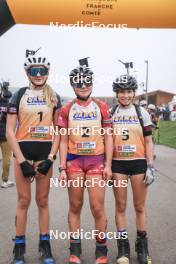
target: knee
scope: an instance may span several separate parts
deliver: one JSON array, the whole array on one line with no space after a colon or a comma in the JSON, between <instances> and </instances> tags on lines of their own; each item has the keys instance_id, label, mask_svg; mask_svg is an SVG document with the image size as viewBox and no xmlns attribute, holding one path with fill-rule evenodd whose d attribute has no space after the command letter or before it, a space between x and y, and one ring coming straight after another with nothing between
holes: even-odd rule
<instances>
[{"instance_id":1,"label":"knee","mask_svg":"<svg viewBox=\"0 0 176 264\"><path fill-rule=\"evenodd\" d=\"M121 202L117 204L116 207L116 211L117 213L121 213L121 214L125 213L126 209L126 202Z\"/></svg>"},{"instance_id":2,"label":"knee","mask_svg":"<svg viewBox=\"0 0 176 264\"><path fill-rule=\"evenodd\" d=\"M37 197L36 199L36 203L39 208L44 208L48 207L48 197Z\"/></svg>"},{"instance_id":3,"label":"knee","mask_svg":"<svg viewBox=\"0 0 176 264\"><path fill-rule=\"evenodd\" d=\"M134 205L136 213L141 214L143 214L145 212L145 208L144 204L136 204Z\"/></svg>"},{"instance_id":4,"label":"knee","mask_svg":"<svg viewBox=\"0 0 176 264\"><path fill-rule=\"evenodd\" d=\"M91 210L94 217L97 218L101 218L104 214L104 209L103 205L97 204L92 204L91 206Z\"/></svg>"},{"instance_id":5,"label":"knee","mask_svg":"<svg viewBox=\"0 0 176 264\"><path fill-rule=\"evenodd\" d=\"M21 208L19 209L26 210L29 208L30 202L30 197L19 197L18 200L18 206Z\"/></svg>"},{"instance_id":6,"label":"knee","mask_svg":"<svg viewBox=\"0 0 176 264\"><path fill-rule=\"evenodd\" d=\"M80 213L82 208L83 204L82 202L76 202L78 203L71 202L70 205L70 210L69 210L71 213L78 214Z\"/></svg>"}]
</instances>

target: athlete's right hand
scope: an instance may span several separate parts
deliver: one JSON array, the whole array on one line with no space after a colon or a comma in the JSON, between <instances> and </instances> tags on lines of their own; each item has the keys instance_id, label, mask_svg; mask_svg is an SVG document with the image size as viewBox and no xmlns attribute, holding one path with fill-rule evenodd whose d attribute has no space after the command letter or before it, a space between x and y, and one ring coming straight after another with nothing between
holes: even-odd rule
<instances>
[{"instance_id":1,"label":"athlete's right hand","mask_svg":"<svg viewBox=\"0 0 176 264\"><path fill-rule=\"evenodd\" d=\"M58 178L59 182L63 181L61 182L67 182L67 175L65 170L62 170L60 173L60 174Z\"/></svg>"},{"instance_id":2,"label":"athlete's right hand","mask_svg":"<svg viewBox=\"0 0 176 264\"><path fill-rule=\"evenodd\" d=\"M32 165L26 160L21 163L20 164L21 169L24 177L32 177L36 175L36 173Z\"/></svg>"},{"instance_id":3,"label":"athlete's right hand","mask_svg":"<svg viewBox=\"0 0 176 264\"><path fill-rule=\"evenodd\" d=\"M112 172L111 167L106 165L103 171L103 179L106 181L108 181L112 179Z\"/></svg>"}]
</instances>

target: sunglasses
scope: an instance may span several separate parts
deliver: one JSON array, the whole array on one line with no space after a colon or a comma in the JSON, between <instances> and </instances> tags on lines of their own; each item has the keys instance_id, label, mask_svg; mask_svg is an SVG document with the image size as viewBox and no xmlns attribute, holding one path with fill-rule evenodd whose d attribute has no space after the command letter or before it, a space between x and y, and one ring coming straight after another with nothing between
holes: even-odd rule
<instances>
[{"instance_id":1,"label":"sunglasses","mask_svg":"<svg viewBox=\"0 0 176 264\"><path fill-rule=\"evenodd\" d=\"M79 78L73 81L72 82L72 87L75 88L82 88L84 86L88 86L86 87L92 86L93 82L92 78L90 76L89 78L81 79L79 79Z\"/></svg>"},{"instance_id":2,"label":"sunglasses","mask_svg":"<svg viewBox=\"0 0 176 264\"><path fill-rule=\"evenodd\" d=\"M49 72L47 68L43 67L30 67L27 71L27 72L30 76L35 77L41 75L39 76L44 76L48 75L48 71Z\"/></svg>"}]
</instances>

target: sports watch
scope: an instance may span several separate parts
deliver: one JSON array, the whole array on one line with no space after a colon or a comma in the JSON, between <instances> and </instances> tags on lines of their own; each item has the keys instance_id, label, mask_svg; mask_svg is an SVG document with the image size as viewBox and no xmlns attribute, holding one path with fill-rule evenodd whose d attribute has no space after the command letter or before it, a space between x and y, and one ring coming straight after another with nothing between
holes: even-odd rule
<instances>
[{"instance_id":1,"label":"sports watch","mask_svg":"<svg viewBox=\"0 0 176 264\"><path fill-rule=\"evenodd\" d=\"M59 166L58 169L60 173L63 171L65 171L67 169L63 166Z\"/></svg>"},{"instance_id":2,"label":"sports watch","mask_svg":"<svg viewBox=\"0 0 176 264\"><path fill-rule=\"evenodd\" d=\"M56 155L51 153L48 155L48 158L52 161L56 160Z\"/></svg>"}]
</instances>

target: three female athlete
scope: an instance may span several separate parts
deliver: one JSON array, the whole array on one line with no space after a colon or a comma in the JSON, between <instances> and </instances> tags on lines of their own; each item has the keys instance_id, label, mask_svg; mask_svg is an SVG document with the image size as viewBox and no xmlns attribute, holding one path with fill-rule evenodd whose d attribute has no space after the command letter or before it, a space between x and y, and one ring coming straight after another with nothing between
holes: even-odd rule
<instances>
[{"instance_id":1,"label":"three female athlete","mask_svg":"<svg viewBox=\"0 0 176 264\"><path fill-rule=\"evenodd\" d=\"M31 178L35 176L36 186L36 201L39 213L39 229L40 233L39 238L39 250L42 259L42 263L48 263L52 264L55 263L52 256L49 238L49 215L48 200L50 185L50 178L52 175L52 165L57 153L60 139L57 135L53 137L50 129L55 123L55 119L58 109L61 107L60 98L47 83L50 68L50 64L45 57L28 57L23 65L30 83L29 87L22 88L15 93L12 98L8 109L7 130L7 138L14 154L14 167L18 197L18 200L16 214L16 236L13 243L15 243L13 253L14 255L13 264L21 264L25 263L24 255L26 242L25 237L28 210L31 198ZM18 126L16 130L17 120L18 122Z\"/></svg>"}]
</instances>

